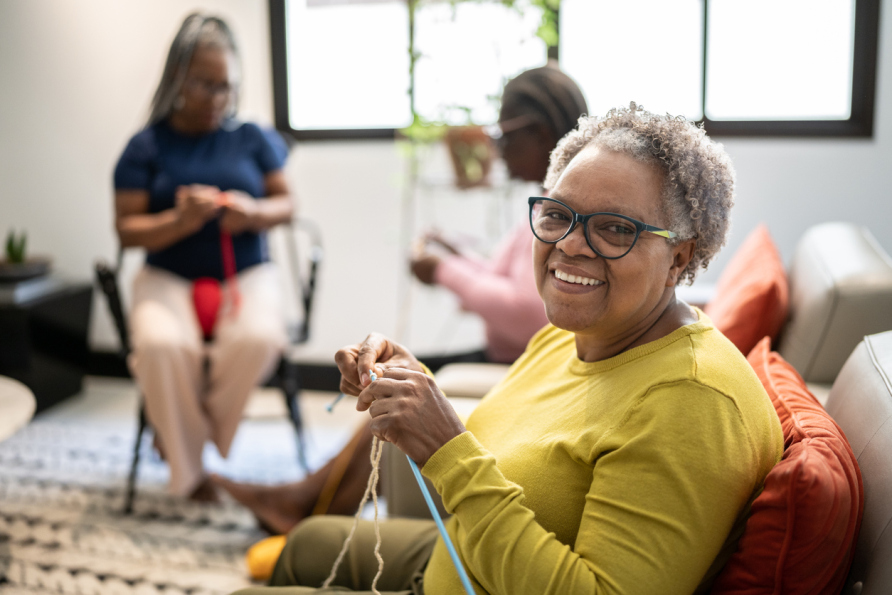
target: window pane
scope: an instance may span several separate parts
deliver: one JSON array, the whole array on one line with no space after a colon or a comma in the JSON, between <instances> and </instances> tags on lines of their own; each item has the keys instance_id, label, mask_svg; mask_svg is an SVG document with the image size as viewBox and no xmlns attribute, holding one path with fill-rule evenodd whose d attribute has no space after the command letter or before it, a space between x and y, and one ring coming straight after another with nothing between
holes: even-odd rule
<instances>
[{"instance_id":1,"label":"window pane","mask_svg":"<svg viewBox=\"0 0 892 595\"><path fill-rule=\"evenodd\" d=\"M715 120L848 119L850 115L854 33L854 0L711 0L709 4L709 23L706 108L707 117Z\"/></svg>"},{"instance_id":2,"label":"window pane","mask_svg":"<svg viewBox=\"0 0 892 595\"><path fill-rule=\"evenodd\" d=\"M515 10L496 2L468 2L451 5L447 2L433 2L420 4L416 12L416 49L421 56L416 65L416 110L426 119L456 124L467 124L468 114L474 123L491 123L497 121L499 96L505 82L521 71L545 64L546 46L535 34L541 17L541 10L524 0L515 3Z\"/></svg>"},{"instance_id":3,"label":"window pane","mask_svg":"<svg viewBox=\"0 0 892 595\"><path fill-rule=\"evenodd\" d=\"M592 115L603 115L611 107L626 106L633 100L654 113L669 113L695 119L701 118L702 52L702 0L641 0L634 2L617 2L613 0L562 0L560 12L560 60L562 68L579 83L585 94Z\"/></svg>"},{"instance_id":4,"label":"window pane","mask_svg":"<svg viewBox=\"0 0 892 595\"><path fill-rule=\"evenodd\" d=\"M289 112L291 126L296 129L397 128L410 124L408 89L408 16L405 2L326 4L318 1L290 0L287 4L287 48Z\"/></svg>"},{"instance_id":5,"label":"window pane","mask_svg":"<svg viewBox=\"0 0 892 595\"><path fill-rule=\"evenodd\" d=\"M291 126L296 129L401 128L411 122L408 92L408 14L405 0L288 0L287 25L289 112ZM504 82L521 71L545 63L546 47L535 35L542 12L525 0L519 0L513 9L498 3L461 3L454 6L447 2L420 3L416 11L415 44L420 57L416 65L416 109L426 119L464 125L469 118L480 124L497 120L498 100Z\"/></svg>"}]
</instances>

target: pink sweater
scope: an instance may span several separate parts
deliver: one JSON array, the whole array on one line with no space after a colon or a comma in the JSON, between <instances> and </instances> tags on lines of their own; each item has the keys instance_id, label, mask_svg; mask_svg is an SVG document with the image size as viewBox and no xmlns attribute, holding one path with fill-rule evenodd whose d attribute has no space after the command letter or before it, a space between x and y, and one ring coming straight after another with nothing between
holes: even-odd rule
<instances>
[{"instance_id":1,"label":"pink sweater","mask_svg":"<svg viewBox=\"0 0 892 595\"><path fill-rule=\"evenodd\" d=\"M501 242L490 260L461 256L449 256L444 258L435 270L435 282L454 292L459 298L463 309L481 315L485 325L487 342L486 354L491 361L511 363L524 351L530 338L547 323L544 307L536 287L532 266L532 243L534 239L528 222L524 221Z\"/></svg>"}]
</instances>

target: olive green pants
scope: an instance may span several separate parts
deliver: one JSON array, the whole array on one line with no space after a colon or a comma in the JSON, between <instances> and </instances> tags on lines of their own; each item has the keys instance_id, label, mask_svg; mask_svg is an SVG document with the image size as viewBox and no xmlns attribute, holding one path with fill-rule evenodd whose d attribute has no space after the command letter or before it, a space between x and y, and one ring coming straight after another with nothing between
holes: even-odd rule
<instances>
[{"instance_id":1,"label":"olive green pants","mask_svg":"<svg viewBox=\"0 0 892 595\"><path fill-rule=\"evenodd\" d=\"M239 590L238 595L302 595L339 592L371 593L371 583L379 567L374 554L376 539L373 522L361 521L331 586L326 589L319 588L328 576L353 523L353 517L331 516L313 516L302 522L289 534L287 544L276 565L268 586ZM391 519L380 521L381 547L380 552L384 562L384 569L376 587L384 595L422 595L422 576L438 534L434 521L407 519Z\"/></svg>"}]
</instances>

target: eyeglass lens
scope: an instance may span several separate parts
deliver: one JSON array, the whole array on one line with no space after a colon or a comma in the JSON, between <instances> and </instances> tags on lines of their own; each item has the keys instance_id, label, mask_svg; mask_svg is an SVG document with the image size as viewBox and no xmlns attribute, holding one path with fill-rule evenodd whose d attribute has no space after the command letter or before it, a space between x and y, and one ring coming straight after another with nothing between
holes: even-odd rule
<instances>
[{"instance_id":1,"label":"eyeglass lens","mask_svg":"<svg viewBox=\"0 0 892 595\"><path fill-rule=\"evenodd\" d=\"M631 249L639 233L635 224L624 218L609 214L599 214L589 218L586 223L585 236L591 248L598 254L611 258L623 256ZM575 219L573 212L563 205L552 200L540 199L532 204L530 215L532 229L537 238L544 242L555 243L567 234Z\"/></svg>"}]
</instances>

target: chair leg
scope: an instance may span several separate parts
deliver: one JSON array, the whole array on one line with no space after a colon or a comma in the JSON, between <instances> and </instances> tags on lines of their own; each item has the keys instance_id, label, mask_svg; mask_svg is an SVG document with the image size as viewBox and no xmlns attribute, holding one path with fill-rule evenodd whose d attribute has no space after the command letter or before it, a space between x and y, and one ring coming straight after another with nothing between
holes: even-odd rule
<instances>
[{"instance_id":1,"label":"chair leg","mask_svg":"<svg viewBox=\"0 0 892 595\"><path fill-rule=\"evenodd\" d=\"M136 485L142 438L147 426L147 422L144 405L140 402L139 411L139 423L133 452L133 456L127 484L125 499L124 514L127 515L132 514L135 495Z\"/></svg>"},{"instance_id":2,"label":"chair leg","mask_svg":"<svg viewBox=\"0 0 892 595\"><path fill-rule=\"evenodd\" d=\"M309 467L306 458L306 447L303 424L298 399L300 391L299 377L296 364L290 362L283 358L280 363L279 379L289 413L289 417L295 430L298 461L305 473L309 473Z\"/></svg>"}]
</instances>

